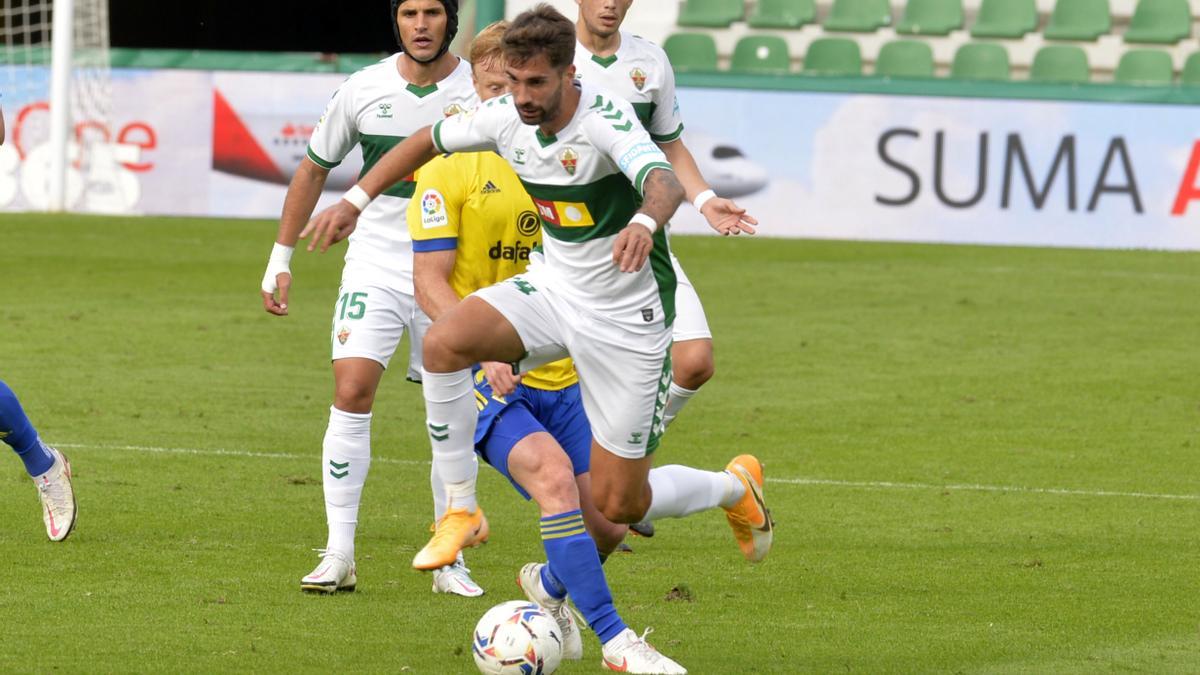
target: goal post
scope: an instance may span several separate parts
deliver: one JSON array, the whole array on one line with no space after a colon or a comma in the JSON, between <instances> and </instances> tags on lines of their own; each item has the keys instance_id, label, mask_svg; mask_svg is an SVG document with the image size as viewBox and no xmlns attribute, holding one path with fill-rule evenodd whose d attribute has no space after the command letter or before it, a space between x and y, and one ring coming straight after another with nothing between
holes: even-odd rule
<instances>
[{"instance_id":1,"label":"goal post","mask_svg":"<svg viewBox=\"0 0 1200 675\"><path fill-rule=\"evenodd\" d=\"M109 0L0 0L0 89L8 136L0 151L0 209L111 212L115 193L123 189L109 178L114 157L122 152L112 144L107 132L112 120L112 81L109 57Z\"/></svg>"}]
</instances>

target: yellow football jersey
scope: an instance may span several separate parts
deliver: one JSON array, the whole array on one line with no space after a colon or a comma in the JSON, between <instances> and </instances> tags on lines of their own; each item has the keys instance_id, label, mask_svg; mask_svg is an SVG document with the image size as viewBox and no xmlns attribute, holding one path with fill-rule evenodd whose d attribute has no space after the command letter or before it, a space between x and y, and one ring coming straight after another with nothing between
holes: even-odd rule
<instances>
[{"instance_id":1,"label":"yellow football jersey","mask_svg":"<svg viewBox=\"0 0 1200 675\"><path fill-rule=\"evenodd\" d=\"M492 152L454 154L437 158L425 165L417 175L416 189L408 208L407 221L415 253L448 250L456 250L455 262L449 282L460 298L526 270L532 250L541 244L541 222L533 202L515 173L504 159ZM525 374L523 383L542 390L560 390L578 381L571 359L562 359Z\"/></svg>"}]
</instances>

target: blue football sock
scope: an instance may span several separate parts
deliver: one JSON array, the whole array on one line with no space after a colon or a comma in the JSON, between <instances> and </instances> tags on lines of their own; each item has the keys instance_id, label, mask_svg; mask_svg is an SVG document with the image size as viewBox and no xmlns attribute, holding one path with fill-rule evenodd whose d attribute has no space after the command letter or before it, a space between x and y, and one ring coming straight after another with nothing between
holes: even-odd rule
<instances>
[{"instance_id":1,"label":"blue football sock","mask_svg":"<svg viewBox=\"0 0 1200 675\"><path fill-rule=\"evenodd\" d=\"M0 439L12 447L22 460L29 475L36 476L47 472L53 464L54 457L41 442L36 431L23 410L14 392L4 382L0 380Z\"/></svg>"},{"instance_id":2,"label":"blue football sock","mask_svg":"<svg viewBox=\"0 0 1200 675\"><path fill-rule=\"evenodd\" d=\"M541 519L541 531L548 562L543 569L543 585L553 593L552 583L557 582L564 588L603 644L625 630L626 626L616 611L600 562L595 543L585 529L581 511L575 510ZM547 584L547 573L551 582Z\"/></svg>"}]
</instances>

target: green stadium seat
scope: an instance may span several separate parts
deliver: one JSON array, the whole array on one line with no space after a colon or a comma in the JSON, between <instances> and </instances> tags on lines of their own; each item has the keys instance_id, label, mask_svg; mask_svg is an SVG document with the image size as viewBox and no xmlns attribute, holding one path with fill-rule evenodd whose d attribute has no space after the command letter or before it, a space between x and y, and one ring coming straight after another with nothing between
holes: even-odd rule
<instances>
[{"instance_id":1,"label":"green stadium seat","mask_svg":"<svg viewBox=\"0 0 1200 675\"><path fill-rule=\"evenodd\" d=\"M1171 56L1168 52L1152 49L1132 49L1125 52L1120 59L1114 77L1115 82L1125 84L1154 85L1170 85L1173 80L1173 62Z\"/></svg>"},{"instance_id":2,"label":"green stadium seat","mask_svg":"<svg viewBox=\"0 0 1200 675\"><path fill-rule=\"evenodd\" d=\"M1057 40L1070 40L1093 41L1111 31L1112 21L1108 0L1058 0L1048 24L1043 32L1046 38Z\"/></svg>"},{"instance_id":3,"label":"green stadium seat","mask_svg":"<svg viewBox=\"0 0 1200 675\"><path fill-rule=\"evenodd\" d=\"M814 22L816 18L816 11L815 0L758 0L754 10L748 19L749 25L754 28L775 29L795 29Z\"/></svg>"},{"instance_id":4,"label":"green stadium seat","mask_svg":"<svg viewBox=\"0 0 1200 675\"><path fill-rule=\"evenodd\" d=\"M1038 18L1035 0L982 0L975 23L971 30L971 36L976 37L1009 38L1013 39L1020 38L1037 28Z\"/></svg>"},{"instance_id":5,"label":"green stadium seat","mask_svg":"<svg viewBox=\"0 0 1200 675\"><path fill-rule=\"evenodd\" d=\"M1181 76L1181 84L1189 86L1200 86L1200 52L1194 52L1186 59Z\"/></svg>"},{"instance_id":6,"label":"green stadium seat","mask_svg":"<svg viewBox=\"0 0 1200 675\"><path fill-rule=\"evenodd\" d=\"M1010 62L1008 52L1004 46L992 43L968 43L959 47L953 59L950 76L955 79L984 81L989 80L1009 80L1011 76Z\"/></svg>"},{"instance_id":7,"label":"green stadium seat","mask_svg":"<svg viewBox=\"0 0 1200 675\"><path fill-rule=\"evenodd\" d=\"M826 75L857 76L862 74L862 61L860 48L857 40L828 37L814 40L808 48L803 65L803 73L811 75Z\"/></svg>"},{"instance_id":8,"label":"green stadium seat","mask_svg":"<svg viewBox=\"0 0 1200 675\"><path fill-rule=\"evenodd\" d=\"M880 51L875 64L875 74L879 76L907 78L930 78L935 76L934 58L931 46L927 42L916 40L897 40L885 44Z\"/></svg>"},{"instance_id":9,"label":"green stadium seat","mask_svg":"<svg viewBox=\"0 0 1200 675\"><path fill-rule=\"evenodd\" d=\"M946 35L963 27L964 19L962 0L909 0L902 20L896 27L897 33L925 35Z\"/></svg>"},{"instance_id":10,"label":"green stadium seat","mask_svg":"<svg viewBox=\"0 0 1200 675\"><path fill-rule=\"evenodd\" d=\"M678 33L670 36L664 41L663 48L676 72L714 70L718 69L718 55L716 42L712 35L707 33Z\"/></svg>"},{"instance_id":11,"label":"green stadium seat","mask_svg":"<svg viewBox=\"0 0 1200 675\"><path fill-rule=\"evenodd\" d=\"M1130 25L1124 36L1125 42L1142 43L1174 44L1190 36L1192 17L1189 0L1140 0L1130 21Z\"/></svg>"},{"instance_id":12,"label":"green stadium seat","mask_svg":"<svg viewBox=\"0 0 1200 675\"><path fill-rule=\"evenodd\" d=\"M1051 45L1041 47L1035 55L1031 68L1030 77L1031 81L1063 83L1087 83L1090 79L1090 69L1086 53L1081 47L1067 45Z\"/></svg>"},{"instance_id":13,"label":"green stadium seat","mask_svg":"<svg viewBox=\"0 0 1200 675\"><path fill-rule=\"evenodd\" d=\"M677 24L681 26L706 27L718 28L729 27L733 22L743 19L745 8L743 0L685 0L677 19Z\"/></svg>"},{"instance_id":14,"label":"green stadium seat","mask_svg":"<svg viewBox=\"0 0 1200 675\"><path fill-rule=\"evenodd\" d=\"M790 56L786 40L776 36L751 36L742 38L736 43L731 62L731 71L745 73L771 73L778 74L790 72Z\"/></svg>"},{"instance_id":15,"label":"green stadium seat","mask_svg":"<svg viewBox=\"0 0 1200 675\"><path fill-rule=\"evenodd\" d=\"M880 28L891 24L891 9L889 0L834 0L830 13L823 26L826 31L850 32L873 32Z\"/></svg>"}]
</instances>

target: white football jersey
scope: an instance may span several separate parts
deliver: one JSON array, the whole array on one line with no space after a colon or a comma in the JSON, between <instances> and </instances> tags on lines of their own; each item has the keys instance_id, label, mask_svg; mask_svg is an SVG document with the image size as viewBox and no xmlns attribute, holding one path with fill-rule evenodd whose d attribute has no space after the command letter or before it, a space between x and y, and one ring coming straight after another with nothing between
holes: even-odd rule
<instances>
[{"instance_id":1,"label":"white football jersey","mask_svg":"<svg viewBox=\"0 0 1200 675\"><path fill-rule=\"evenodd\" d=\"M631 104L583 81L579 106L569 124L554 136L545 138L539 127L523 124L510 94L493 99L468 112L436 123L432 132L439 152L495 150L510 163L535 202L543 224L546 267L557 284L555 289L571 299L583 311L637 332L650 333L669 327L674 319L675 276L664 230L657 230L649 261L638 273L622 273L612 259L614 240L641 205L643 183L653 168L672 169L665 156L638 122Z\"/></svg>"},{"instance_id":2,"label":"white football jersey","mask_svg":"<svg viewBox=\"0 0 1200 675\"><path fill-rule=\"evenodd\" d=\"M325 168L334 168L359 144L363 150L363 168L359 176L365 175L386 152L413 133L448 116L474 107L480 101L473 87L469 63L462 59L451 75L434 85L419 87L404 80L397 69L398 53L351 75L334 94L313 133L307 151L310 160ZM412 247L406 223L406 212L416 184L411 176L389 188L371 203L359 217L357 227L349 239L346 261L364 261L394 273L392 282L400 290L412 294Z\"/></svg>"},{"instance_id":3,"label":"white football jersey","mask_svg":"<svg viewBox=\"0 0 1200 675\"><path fill-rule=\"evenodd\" d=\"M610 57L597 57L581 43L577 42L574 62L579 80L591 83L629 101L654 141L665 143L678 139L683 131L683 124L676 96L675 76L671 65L664 51L657 45L640 37L621 31L618 51Z\"/></svg>"}]
</instances>

